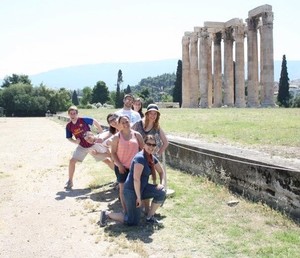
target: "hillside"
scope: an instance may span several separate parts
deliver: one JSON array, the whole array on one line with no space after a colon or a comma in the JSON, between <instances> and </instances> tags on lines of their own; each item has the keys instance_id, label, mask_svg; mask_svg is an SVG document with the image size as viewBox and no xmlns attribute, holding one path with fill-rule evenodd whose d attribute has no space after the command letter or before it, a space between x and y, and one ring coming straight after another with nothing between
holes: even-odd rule
<instances>
[{"instance_id":1,"label":"hillside","mask_svg":"<svg viewBox=\"0 0 300 258\"><path fill-rule=\"evenodd\" d=\"M52 88L57 88L64 87L70 89L79 89L88 86L94 86L98 80L104 81L110 90L115 90L117 78L118 70L121 69L123 74L123 88L127 87L127 85L134 86L138 84L143 79L149 77L153 77L167 73L176 73L178 59L169 59L165 60L153 61L146 62L124 63L111 63L89 64L69 67L57 69L33 75L28 75L34 85L38 85L43 82L43 83ZM288 73L291 81L300 79L300 61L287 61ZM278 82L280 77L281 67L281 60L274 62L274 79Z\"/></svg>"},{"instance_id":2,"label":"hillside","mask_svg":"<svg viewBox=\"0 0 300 258\"><path fill-rule=\"evenodd\" d=\"M126 89L127 85L134 86L138 84L141 79L149 77L154 77L166 73L176 73L178 59L169 59L165 60L146 62L124 63L112 63L90 64L70 67L58 69L34 75L29 76L33 84L37 85L42 82L50 87L58 88L63 87L73 89L78 89L87 86L93 86L100 80L105 82L110 91L116 89L117 76L120 68L122 70L123 80L123 87Z\"/></svg>"}]
</instances>

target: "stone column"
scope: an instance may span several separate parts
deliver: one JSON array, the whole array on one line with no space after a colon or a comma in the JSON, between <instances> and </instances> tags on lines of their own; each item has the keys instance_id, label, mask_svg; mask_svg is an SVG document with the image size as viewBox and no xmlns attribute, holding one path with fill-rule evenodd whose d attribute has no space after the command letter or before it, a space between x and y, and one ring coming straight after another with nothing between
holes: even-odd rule
<instances>
[{"instance_id":1,"label":"stone column","mask_svg":"<svg viewBox=\"0 0 300 258\"><path fill-rule=\"evenodd\" d=\"M260 104L261 103L263 102L265 98L264 93L262 89L263 89L263 58L264 52L262 44L263 40L263 36L261 28L261 22L260 20L258 26L258 30L260 37L260 52L259 73L259 85L258 90L260 99L259 100Z\"/></svg>"},{"instance_id":2,"label":"stone column","mask_svg":"<svg viewBox=\"0 0 300 258\"><path fill-rule=\"evenodd\" d=\"M259 107L258 94L258 56L257 35L257 27L259 20L258 18L254 17L247 19L248 30L247 37L248 59L248 82L247 93L248 91L247 100L247 106L250 107Z\"/></svg>"},{"instance_id":3,"label":"stone column","mask_svg":"<svg viewBox=\"0 0 300 258\"><path fill-rule=\"evenodd\" d=\"M233 70L233 41L232 28L230 27L225 29L223 33L224 43L224 105L226 105L230 107L234 106L234 82L233 75L234 77Z\"/></svg>"},{"instance_id":4,"label":"stone column","mask_svg":"<svg viewBox=\"0 0 300 258\"><path fill-rule=\"evenodd\" d=\"M214 74L213 85L214 101L213 106L216 107L221 107L222 105L222 74L221 55L221 46L222 34L223 33L219 32L213 35L214 49Z\"/></svg>"},{"instance_id":5,"label":"stone column","mask_svg":"<svg viewBox=\"0 0 300 258\"><path fill-rule=\"evenodd\" d=\"M262 104L263 107L275 107L274 98L274 64L273 41L273 12L263 12L262 15L262 28L261 26L262 38L261 42L262 48L263 56L262 86L263 96L264 96Z\"/></svg>"},{"instance_id":6,"label":"stone column","mask_svg":"<svg viewBox=\"0 0 300 258\"><path fill-rule=\"evenodd\" d=\"M185 108L189 107L190 95L190 67L189 50L190 40L189 33L187 32L185 32L185 34L182 39L182 107Z\"/></svg>"},{"instance_id":7,"label":"stone column","mask_svg":"<svg viewBox=\"0 0 300 258\"><path fill-rule=\"evenodd\" d=\"M213 97L213 90L212 73L212 38L210 34L209 35L207 43L207 69L208 73L207 74L208 88L207 92L208 106L210 108L212 107Z\"/></svg>"},{"instance_id":8,"label":"stone column","mask_svg":"<svg viewBox=\"0 0 300 258\"><path fill-rule=\"evenodd\" d=\"M241 19L241 24L237 26L234 27L235 50L235 61L236 59L235 68L235 106L238 107L245 107L245 82L244 61L244 45L245 27Z\"/></svg>"},{"instance_id":9,"label":"stone column","mask_svg":"<svg viewBox=\"0 0 300 258\"><path fill-rule=\"evenodd\" d=\"M197 32L192 32L190 36L190 99L189 103L190 103L189 107L192 108L198 108L200 95L199 97L199 81L198 60L198 36Z\"/></svg>"},{"instance_id":10,"label":"stone column","mask_svg":"<svg viewBox=\"0 0 300 258\"><path fill-rule=\"evenodd\" d=\"M199 75L200 95L200 101L199 106L202 108L207 108L208 106L208 66L207 62L208 56L208 45L209 35L206 27L201 27L200 32L200 46L199 67Z\"/></svg>"}]
</instances>

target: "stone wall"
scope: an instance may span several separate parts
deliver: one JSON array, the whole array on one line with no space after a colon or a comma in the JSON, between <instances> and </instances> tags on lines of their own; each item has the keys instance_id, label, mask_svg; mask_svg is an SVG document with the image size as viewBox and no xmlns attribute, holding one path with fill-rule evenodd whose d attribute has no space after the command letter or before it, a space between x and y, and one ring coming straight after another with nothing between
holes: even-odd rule
<instances>
[{"instance_id":1,"label":"stone wall","mask_svg":"<svg viewBox=\"0 0 300 258\"><path fill-rule=\"evenodd\" d=\"M166 151L166 160L167 164L174 168L183 170L191 174L205 176L214 182L225 185L233 192L256 202L259 201L265 203L271 207L282 212L297 222L300 222L300 171L272 165L265 163L259 162L220 152L209 150L170 140L170 144Z\"/></svg>"}]
</instances>

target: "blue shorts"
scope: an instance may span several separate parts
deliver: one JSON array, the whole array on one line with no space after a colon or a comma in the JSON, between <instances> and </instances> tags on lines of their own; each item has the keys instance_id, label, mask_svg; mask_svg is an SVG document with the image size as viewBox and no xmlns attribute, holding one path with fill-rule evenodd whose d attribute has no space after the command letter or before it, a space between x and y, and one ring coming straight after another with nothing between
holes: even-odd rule
<instances>
[{"instance_id":1,"label":"blue shorts","mask_svg":"<svg viewBox=\"0 0 300 258\"><path fill-rule=\"evenodd\" d=\"M129 168L128 170L127 168L124 174L121 174L119 171L118 165L117 167L115 164L114 169L118 184L119 183L123 183L125 182L129 172Z\"/></svg>"}]
</instances>

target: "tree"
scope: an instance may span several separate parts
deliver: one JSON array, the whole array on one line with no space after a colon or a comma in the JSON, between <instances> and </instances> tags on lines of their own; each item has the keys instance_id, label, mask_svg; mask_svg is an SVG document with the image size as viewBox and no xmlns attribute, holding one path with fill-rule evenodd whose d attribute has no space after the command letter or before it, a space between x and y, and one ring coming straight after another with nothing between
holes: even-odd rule
<instances>
[{"instance_id":1,"label":"tree","mask_svg":"<svg viewBox=\"0 0 300 258\"><path fill-rule=\"evenodd\" d=\"M289 101L290 97L289 90L289 80L288 76L287 67L286 57L284 54L283 56L281 70L280 80L279 85L279 90L277 98L278 102L280 106L289 107Z\"/></svg>"},{"instance_id":2,"label":"tree","mask_svg":"<svg viewBox=\"0 0 300 258\"><path fill-rule=\"evenodd\" d=\"M116 98L115 107L117 108L121 108L123 105L123 97L121 93L121 86L123 82L123 79L122 72L120 69L118 72L117 86L116 93Z\"/></svg>"},{"instance_id":3,"label":"tree","mask_svg":"<svg viewBox=\"0 0 300 258\"><path fill-rule=\"evenodd\" d=\"M6 88L14 84L22 83L23 84L27 84L31 85L31 81L28 76L29 75L22 75L12 74L12 76L7 76L5 77L1 87Z\"/></svg>"},{"instance_id":4,"label":"tree","mask_svg":"<svg viewBox=\"0 0 300 258\"><path fill-rule=\"evenodd\" d=\"M81 104L83 105L87 105L88 103L92 103L92 89L89 87L84 87L82 91L83 95L82 94Z\"/></svg>"},{"instance_id":5,"label":"tree","mask_svg":"<svg viewBox=\"0 0 300 258\"><path fill-rule=\"evenodd\" d=\"M179 102L179 106L181 107L182 103L182 61L180 60L178 60L176 76L175 86L173 90L173 102Z\"/></svg>"},{"instance_id":6,"label":"tree","mask_svg":"<svg viewBox=\"0 0 300 258\"><path fill-rule=\"evenodd\" d=\"M109 99L109 92L108 88L105 83L106 82L101 81L98 81L96 85L94 87L92 93L92 102L95 103L101 102L100 103L102 104L106 103Z\"/></svg>"},{"instance_id":7,"label":"tree","mask_svg":"<svg viewBox=\"0 0 300 258\"><path fill-rule=\"evenodd\" d=\"M76 106L80 105L79 104L78 96L76 91L74 89L72 96L72 103Z\"/></svg>"},{"instance_id":8,"label":"tree","mask_svg":"<svg viewBox=\"0 0 300 258\"><path fill-rule=\"evenodd\" d=\"M127 85L127 88L124 90L125 94L130 94L132 92L130 86L131 85Z\"/></svg>"},{"instance_id":9,"label":"tree","mask_svg":"<svg viewBox=\"0 0 300 258\"><path fill-rule=\"evenodd\" d=\"M161 95L163 94L168 95L172 95L175 81L176 81L176 77L175 73L169 74L166 73L155 77L149 77L141 80L137 86L131 87L132 93L135 95L140 95L141 92L146 88L148 89L149 93L149 98L152 102L156 102L161 100ZM144 99L146 104L147 100Z\"/></svg>"}]
</instances>

